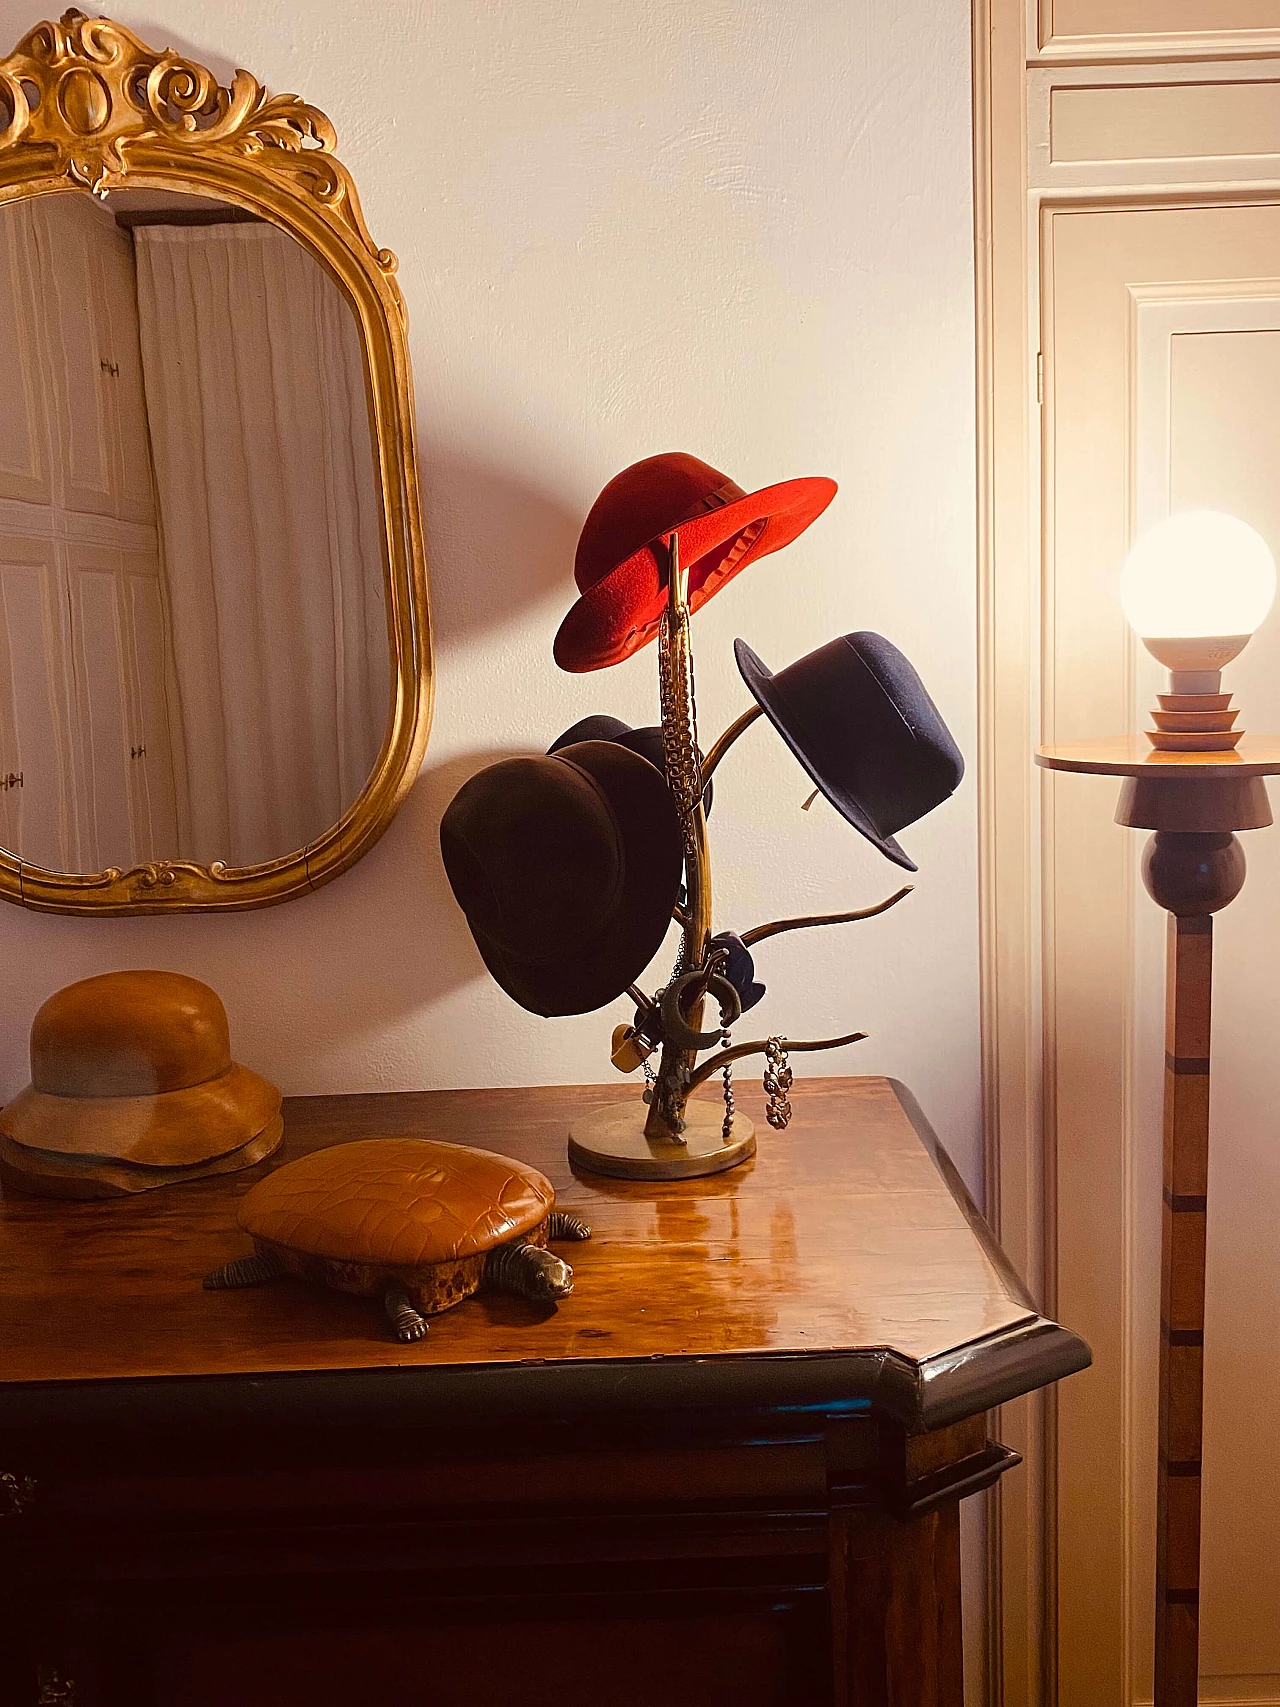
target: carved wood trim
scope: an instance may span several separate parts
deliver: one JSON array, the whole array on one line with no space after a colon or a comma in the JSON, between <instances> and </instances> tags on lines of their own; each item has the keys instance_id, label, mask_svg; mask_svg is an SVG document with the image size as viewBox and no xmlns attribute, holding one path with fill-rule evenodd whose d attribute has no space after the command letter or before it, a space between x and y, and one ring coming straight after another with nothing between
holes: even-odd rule
<instances>
[{"instance_id":1,"label":"carved wood trim","mask_svg":"<svg viewBox=\"0 0 1280 1707\"><path fill-rule=\"evenodd\" d=\"M239 70L225 87L205 67L169 50L155 51L118 23L69 10L59 21L38 23L0 65L0 204L36 194L158 188L217 197L278 226L303 244L336 280L354 309L365 350L381 497L394 687L388 733L366 787L337 824L307 846L272 862L245 868L172 860L92 874L53 873L0 850L0 896L35 910L109 915L263 907L309 892L354 864L382 834L417 775L430 730L433 678L427 576L416 468L416 438L404 301L395 278L396 257L370 237L350 174L335 156L335 130L323 112L293 94L270 95L250 72Z\"/></svg>"}]
</instances>

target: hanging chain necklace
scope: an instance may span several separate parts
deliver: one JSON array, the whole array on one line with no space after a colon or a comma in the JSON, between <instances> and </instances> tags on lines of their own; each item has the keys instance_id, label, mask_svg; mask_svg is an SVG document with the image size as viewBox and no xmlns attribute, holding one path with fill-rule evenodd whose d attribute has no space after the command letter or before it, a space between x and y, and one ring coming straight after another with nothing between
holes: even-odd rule
<instances>
[{"instance_id":1,"label":"hanging chain necklace","mask_svg":"<svg viewBox=\"0 0 1280 1707\"><path fill-rule=\"evenodd\" d=\"M786 1038L774 1036L768 1039L765 1052L766 1062L763 1078L763 1087L768 1097L766 1116L769 1125L777 1130L786 1129L792 1114L792 1107L787 1094L794 1083L786 1048Z\"/></svg>"}]
</instances>

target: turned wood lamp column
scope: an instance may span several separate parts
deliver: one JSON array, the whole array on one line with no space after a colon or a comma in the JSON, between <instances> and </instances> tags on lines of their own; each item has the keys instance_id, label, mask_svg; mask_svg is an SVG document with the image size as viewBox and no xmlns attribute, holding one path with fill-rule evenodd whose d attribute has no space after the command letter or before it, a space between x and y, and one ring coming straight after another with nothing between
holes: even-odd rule
<instances>
[{"instance_id":1,"label":"turned wood lamp column","mask_svg":"<svg viewBox=\"0 0 1280 1707\"><path fill-rule=\"evenodd\" d=\"M1213 914L1230 904L1244 884L1245 858L1235 832L1269 826L1273 821L1263 778L1280 773L1280 738L1245 737L1221 678L1222 669L1241 653L1272 607L1278 580L1268 542L1238 517L1201 509L1170 515L1137 539L1124 563L1118 592L1129 625L1170 675L1145 737L1117 737L1043 747L1036 761L1046 768L1123 777L1116 822L1154 832L1144 851L1142 872L1149 894L1169 913L1166 985L1154 1707L1194 1707L1198 1700L1198 1664L1204 1336L1209 1124Z\"/></svg>"},{"instance_id":2,"label":"turned wood lamp column","mask_svg":"<svg viewBox=\"0 0 1280 1707\"><path fill-rule=\"evenodd\" d=\"M1052 745L1039 750L1036 763L1050 769L1123 777L1116 822L1153 831L1143 855L1143 879L1152 898L1168 912L1163 1140L1163 1181L1156 1575L1155 1707L1193 1707L1198 1698L1198 1654L1205 1274L1208 1166L1213 917L1239 894L1246 874L1245 855L1235 832L1269 826L1273 821L1263 777L1280 774L1280 738L1265 737L1226 751L1153 751L1143 738L1119 738Z\"/></svg>"}]
</instances>

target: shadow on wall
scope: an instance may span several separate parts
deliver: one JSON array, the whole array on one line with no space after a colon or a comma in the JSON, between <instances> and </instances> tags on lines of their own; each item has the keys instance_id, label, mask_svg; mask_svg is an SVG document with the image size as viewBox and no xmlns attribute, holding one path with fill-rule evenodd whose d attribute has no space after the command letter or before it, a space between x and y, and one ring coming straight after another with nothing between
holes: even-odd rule
<instances>
[{"instance_id":1,"label":"shadow on wall","mask_svg":"<svg viewBox=\"0 0 1280 1707\"><path fill-rule=\"evenodd\" d=\"M438 821L452 796L473 774L516 750L471 751L425 768L384 837L354 869L315 894L278 907L234 915L193 915L171 918L79 919L25 913L15 907L0 920L9 956L39 975L9 982L0 994L0 1032L5 1080L0 1102L25 1083L29 1026L39 1004L62 985L108 970L150 968L180 971L208 982L227 1003L236 1056L296 1093L325 1089L367 1090L429 1087L434 1076L408 1042L418 1017L471 981L488 977L444 872L438 841Z\"/></svg>"},{"instance_id":2,"label":"shadow on wall","mask_svg":"<svg viewBox=\"0 0 1280 1707\"><path fill-rule=\"evenodd\" d=\"M489 976L447 880L439 847L438 825L445 808L463 784L483 768L525 751L507 748L459 754L437 765L426 764L401 811L378 846L357 869L302 906L310 907L327 895L340 913L351 912L351 931L325 932L319 945L309 931L305 940L314 973L334 981L341 994L337 1002L314 990L305 1054L314 1063L333 1051L349 1056L362 1036L374 1039L396 1028L406 1016L425 1012L467 984ZM358 891L363 874L378 902L373 908ZM343 953L342 943L351 943L352 953Z\"/></svg>"},{"instance_id":3,"label":"shadow on wall","mask_svg":"<svg viewBox=\"0 0 1280 1707\"><path fill-rule=\"evenodd\" d=\"M462 452L428 444L423 451L422 480L429 577L435 635L442 646L490 627L505 626L558 590L567 611L572 600L574 556L583 516L572 502L531 485L508 470ZM548 669L552 668L548 635Z\"/></svg>"},{"instance_id":4,"label":"shadow on wall","mask_svg":"<svg viewBox=\"0 0 1280 1707\"><path fill-rule=\"evenodd\" d=\"M308 1028L304 1058L314 1065L331 1052L350 1058L354 1039L376 1040L369 1055L389 1082L404 1083L393 1055L381 1055L376 1041L395 1033L406 1017L425 1014L466 984L489 977L444 873L437 827L448 804L464 783L483 768L531 750L503 745L465 751L433 764L431 745L411 793L382 840L357 868L303 906L325 904L341 935L360 934L352 955L332 954L333 934L327 930L318 953L310 929L297 933L295 952L306 953L314 967L323 957L342 994L340 1001L313 991L315 1025ZM510 626L557 588L571 601L573 558L582 517L575 506L480 456L425 443L421 466L432 620L438 653L489 629ZM429 1085L432 1074L416 1074Z\"/></svg>"},{"instance_id":5,"label":"shadow on wall","mask_svg":"<svg viewBox=\"0 0 1280 1707\"><path fill-rule=\"evenodd\" d=\"M432 1009L469 984L489 978L447 882L439 850L438 823L453 794L477 771L524 750L499 743L487 750L475 745L433 764L431 744L418 778L388 831L356 867L316 893L281 907L243 913L119 919L62 918L3 909L0 943L24 973L0 988L0 1103L26 1081L29 1027L38 1005L62 985L109 970L151 968L179 971L207 981L226 1001L237 1055L293 1092L422 1088L435 1082L429 1042ZM573 555L582 518L578 506L476 455L426 446L422 466L433 621L439 650L511 624L557 589L571 600ZM449 1071L455 1074L460 1040L452 1034L445 1045Z\"/></svg>"}]
</instances>

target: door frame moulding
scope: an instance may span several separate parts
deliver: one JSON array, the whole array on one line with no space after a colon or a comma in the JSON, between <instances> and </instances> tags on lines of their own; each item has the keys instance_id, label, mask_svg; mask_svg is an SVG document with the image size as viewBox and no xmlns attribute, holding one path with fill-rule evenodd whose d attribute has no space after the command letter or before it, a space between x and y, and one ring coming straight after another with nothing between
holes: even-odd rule
<instances>
[{"instance_id":1,"label":"door frame moulding","mask_svg":"<svg viewBox=\"0 0 1280 1707\"><path fill-rule=\"evenodd\" d=\"M1213 61L1280 55L1280 29L1231 29L1169 33L1099 33L1058 36L1053 27L1054 0L1025 0L1027 58L1060 64L1121 63L1128 64L1178 60Z\"/></svg>"},{"instance_id":2,"label":"door frame moulding","mask_svg":"<svg viewBox=\"0 0 1280 1707\"><path fill-rule=\"evenodd\" d=\"M1173 62L1166 58L1136 66L1029 63L1026 72L1030 186L1050 197L1085 191L1091 204L1108 191L1156 190L1166 185L1184 191L1194 184L1219 199L1234 194L1248 194L1280 179L1280 146L1233 148L1233 138L1220 133L1215 147L1212 129L1225 123L1229 131L1237 109L1230 96L1233 89L1273 91L1280 82L1280 67L1275 59L1241 58L1207 71L1203 63ZM1119 111L1145 94L1171 94L1180 89L1224 96L1217 111L1205 107L1205 148L1195 155L1130 154L1103 158L1055 157L1056 110L1063 100L1091 99ZM1271 143L1269 114L1261 125ZM1132 118L1140 129L1147 115L1134 114Z\"/></svg>"},{"instance_id":3,"label":"door frame moulding","mask_svg":"<svg viewBox=\"0 0 1280 1707\"><path fill-rule=\"evenodd\" d=\"M1025 35L1014 8L1000 0L973 0L973 82L977 400L980 968L986 1207L1001 1243L1043 1307L1048 1301L1054 1264L1045 1242L1052 1220L1044 1213L1043 1052L1040 963L1039 788L1030 757L1039 727L1038 656L1038 466L1030 416L1036 395L1037 317L1027 281L1035 240L1027 203ZM1001 1407L995 1432L1022 1453L1025 1468L1019 1479L991 1496L988 1530L988 1699L999 1707L1052 1707L1053 1625L1054 1400L1050 1391Z\"/></svg>"},{"instance_id":4,"label":"door frame moulding","mask_svg":"<svg viewBox=\"0 0 1280 1707\"><path fill-rule=\"evenodd\" d=\"M1280 329L1280 278L1259 279L1251 278L1184 285L1130 286L1133 352L1137 373L1150 375L1138 391L1142 401L1134 425L1139 460L1132 473L1132 495L1139 527L1147 525L1148 514L1156 520L1169 512L1169 466L1143 457L1143 446L1168 438L1172 406L1169 358L1174 338L1234 332L1275 332Z\"/></svg>"}]
</instances>

